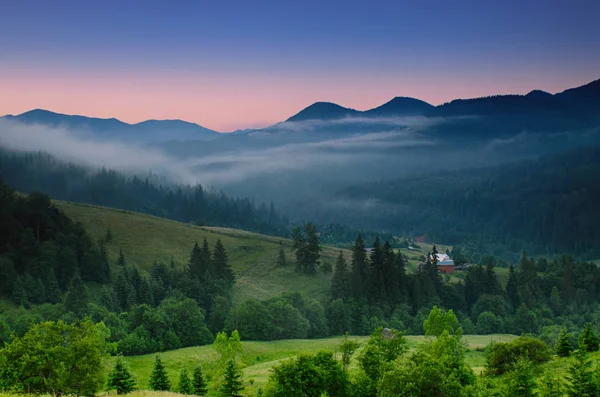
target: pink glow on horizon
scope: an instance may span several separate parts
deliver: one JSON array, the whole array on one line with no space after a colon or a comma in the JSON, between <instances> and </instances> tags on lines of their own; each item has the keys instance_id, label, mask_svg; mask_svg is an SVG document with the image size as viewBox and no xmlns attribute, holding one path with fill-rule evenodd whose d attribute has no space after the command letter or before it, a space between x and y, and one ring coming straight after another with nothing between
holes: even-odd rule
<instances>
[{"instance_id":1,"label":"pink glow on horizon","mask_svg":"<svg viewBox=\"0 0 600 397\"><path fill-rule=\"evenodd\" d=\"M62 113L106 118L114 117L126 122L133 123L149 119L181 119L220 131L230 131L240 128L264 127L286 119L316 101L326 101L361 110L379 106L395 96L415 97L436 105L453 99L512 93L523 94L533 89L542 89L553 93L590 82L575 74L555 76L541 74L513 76L442 76L433 79L425 76L366 75L362 76L338 74L325 76L229 75L212 75L200 76L187 74L148 76L70 76L58 74L43 75L12 71L0 73L0 114L19 114L32 109L40 108Z\"/></svg>"}]
</instances>

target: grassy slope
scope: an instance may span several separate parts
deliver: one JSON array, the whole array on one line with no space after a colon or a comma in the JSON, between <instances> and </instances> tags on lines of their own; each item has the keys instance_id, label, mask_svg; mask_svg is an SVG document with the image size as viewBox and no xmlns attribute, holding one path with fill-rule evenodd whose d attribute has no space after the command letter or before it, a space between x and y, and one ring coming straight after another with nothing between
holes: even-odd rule
<instances>
[{"instance_id":1,"label":"grassy slope","mask_svg":"<svg viewBox=\"0 0 600 397\"><path fill-rule=\"evenodd\" d=\"M341 340L341 336L323 339L309 340L288 340L265 342L243 342L243 352L240 359L243 369L245 386L251 390L266 385L270 368L282 360L293 357L301 353L311 353L321 350L327 350L334 351ZM165 363L172 383L176 385L180 369L185 366L191 371L195 365L201 365L205 372L210 372L213 363L216 359L216 355L212 346L200 346L181 349L162 353L161 355ZM516 337L512 335L474 335L463 337L469 347L466 357L467 361L477 374L483 369L484 361L484 353L474 349L482 348L492 341L499 342L510 341ZM148 381L154 361L154 355L144 355L124 358L128 365L140 388L148 388ZM406 336L407 340L411 349L424 340L424 336ZM364 343L369 337L353 337ZM351 372L356 366L356 361L350 366ZM253 380L253 386L249 383Z\"/></svg>"},{"instance_id":2,"label":"grassy slope","mask_svg":"<svg viewBox=\"0 0 600 397\"><path fill-rule=\"evenodd\" d=\"M147 215L115 209L66 202L56 201L55 205L75 220L81 222L95 239L104 238L107 228L111 230L112 241L107 244L110 258L116 262L121 248L128 263L135 264L142 269L149 269L154 261L162 261L167 263L172 256L176 264L183 266L188 260L194 242L201 242L205 237L211 246L220 238L228 253L231 265L238 278L234 288L234 299L237 301L249 298L263 299L279 295L283 292L296 291L317 299L329 294L330 277L320 273L315 276L306 276L294 272L291 248L291 240L233 229L210 227L201 227ZM334 262L338 252L337 248L323 247L322 260ZM284 248L290 265L283 267L277 266L277 257L280 246Z\"/></svg>"}]
</instances>

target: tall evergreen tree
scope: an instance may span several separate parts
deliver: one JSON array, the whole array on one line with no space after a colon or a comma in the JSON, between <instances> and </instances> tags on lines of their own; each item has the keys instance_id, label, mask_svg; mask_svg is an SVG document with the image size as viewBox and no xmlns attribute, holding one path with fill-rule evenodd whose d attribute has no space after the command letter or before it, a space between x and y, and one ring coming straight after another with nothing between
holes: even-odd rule
<instances>
[{"instance_id":1,"label":"tall evergreen tree","mask_svg":"<svg viewBox=\"0 0 600 397\"><path fill-rule=\"evenodd\" d=\"M100 282L106 283L110 281L111 272L110 271L110 264L107 251L106 246L104 241L100 240L98 244L99 252L99 262L98 277Z\"/></svg>"},{"instance_id":2,"label":"tall evergreen tree","mask_svg":"<svg viewBox=\"0 0 600 397\"><path fill-rule=\"evenodd\" d=\"M587 323L584 328L580 336L578 341L579 347L584 349L588 352L595 352L599 350L599 346L600 342L593 328L591 323Z\"/></svg>"},{"instance_id":3,"label":"tall evergreen tree","mask_svg":"<svg viewBox=\"0 0 600 397\"><path fill-rule=\"evenodd\" d=\"M13 292L12 296L15 303L20 306L27 307L29 304L28 296L26 291L21 277L20 276L16 278L14 283Z\"/></svg>"},{"instance_id":4,"label":"tall evergreen tree","mask_svg":"<svg viewBox=\"0 0 600 397\"><path fill-rule=\"evenodd\" d=\"M388 302L393 303L398 302L399 292L399 281L397 271L397 263L396 256L390 243L386 240L384 243L382 250L383 261L382 270L382 280L383 296Z\"/></svg>"},{"instance_id":5,"label":"tall evergreen tree","mask_svg":"<svg viewBox=\"0 0 600 397\"><path fill-rule=\"evenodd\" d=\"M320 263L320 252L322 249L320 245L319 238L316 227L311 223L309 223L304 226L304 230L306 237L306 254L304 266L304 271L307 273L315 273Z\"/></svg>"},{"instance_id":6,"label":"tall evergreen tree","mask_svg":"<svg viewBox=\"0 0 600 397\"><path fill-rule=\"evenodd\" d=\"M45 285L46 295L46 301L53 304L58 303L62 300L61 296L61 292L59 286L54 270L51 268L47 276Z\"/></svg>"},{"instance_id":7,"label":"tall evergreen tree","mask_svg":"<svg viewBox=\"0 0 600 397\"><path fill-rule=\"evenodd\" d=\"M509 277L506 286L506 293L514 309L520 306L520 299L518 289L517 276L513 265L510 265L509 270Z\"/></svg>"},{"instance_id":8,"label":"tall evergreen tree","mask_svg":"<svg viewBox=\"0 0 600 397\"><path fill-rule=\"evenodd\" d=\"M220 389L219 397L243 397L242 392L244 389L241 379L241 375L234 361L233 360L229 360L226 367L225 374L224 382Z\"/></svg>"},{"instance_id":9,"label":"tall evergreen tree","mask_svg":"<svg viewBox=\"0 0 600 397\"><path fill-rule=\"evenodd\" d=\"M579 345L578 349L574 352L574 360L568 370L568 379L570 383L569 397L598 397L599 393L599 388L592 362L589 357L588 353L583 345Z\"/></svg>"},{"instance_id":10,"label":"tall evergreen tree","mask_svg":"<svg viewBox=\"0 0 600 397\"><path fill-rule=\"evenodd\" d=\"M46 294L44 286L40 279L34 278L30 274L26 274L23 279L23 284L26 291L29 302L33 304L40 304L45 302L46 298Z\"/></svg>"},{"instance_id":11,"label":"tall evergreen tree","mask_svg":"<svg viewBox=\"0 0 600 397\"><path fill-rule=\"evenodd\" d=\"M193 247L190 255L190 259L188 265L188 269L190 277L191 278L199 279L203 277L203 274L205 270L203 267L203 255L200 247L196 241Z\"/></svg>"},{"instance_id":12,"label":"tall evergreen tree","mask_svg":"<svg viewBox=\"0 0 600 397\"><path fill-rule=\"evenodd\" d=\"M372 247L369 264L367 297L370 302L382 302L385 300L384 279L385 278L384 271L384 255L379 238L380 237L376 237Z\"/></svg>"},{"instance_id":13,"label":"tall evergreen tree","mask_svg":"<svg viewBox=\"0 0 600 397\"><path fill-rule=\"evenodd\" d=\"M155 359L155 362L152 373L151 372L149 383L150 389L156 391L169 391L171 386L166 370L162 361L158 354Z\"/></svg>"},{"instance_id":14,"label":"tall evergreen tree","mask_svg":"<svg viewBox=\"0 0 600 397\"><path fill-rule=\"evenodd\" d=\"M300 227L295 227L292 232L293 234L293 241L292 248L294 251L296 259L296 271L301 271L304 267L304 263L306 262L307 252L307 243L302 230Z\"/></svg>"},{"instance_id":15,"label":"tall evergreen tree","mask_svg":"<svg viewBox=\"0 0 600 397\"><path fill-rule=\"evenodd\" d=\"M214 278L215 274L211 261L211 253L209 244L205 236L203 243L201 251L201 261L202 277L207 277L207 273Z\"/></svg>"},{"instance_id":16,"label":"tall evergreen tree","mask_svg":"<svg viewBox=\"0 0 600 397\"><path fill-rule=\"evenodd\" d=\"M117 394L128 394L136 389L136 385L135 381L126 367L122 358L123 357L119 357L116 362L113 370L109 376L107 385L109 389L115 389L117 392Z\"/></svg>"},{"instance_id":17,"label":"tall evergreen tree","mask_svg":"<svg viewBox=\"0 0 600 397\"><path fill-rule=\"evenodd\" d=\"M406 273L406 266L408 263L407 258L399 251L396 257L396 272L395 270L396 278L396 283L398 290L398 302L405 302L409 294L408 291L408 281Z\"/></svg>"},{"instance_id":18,"label":"tall evergreen tree","mask_svg":"<svg viewBox=\"0 0 600 397\"><path fill-rule=\"evenodd\" d=\"M215 276L219 279L224 280L227 284L231 286L235 281L235 276L228 262L228 257L225 249L220 239L218 239L215 245L212 262L215 270Z\"/></svg>"},{"instance_id":19,"label":"tall evergreen tree","mask_svg":"<svg viewBox=\"0 0 600 397\"><path fill-rule=\"evenodd\" d=\"M558 339L556 343L555 350L556 354L561 357L565 357L569 356L572 350L573 350L571 345L570 338L565 325L559 334Z\"/></svg>"},{"instance_id":20,"label":"tall evergreen tree","mask_svg":"<svg viewBox=\"0 0 600 397\"><path fill-rule=\"evenodd\" d=\"M520 360L515 366L514 370L509 373L508 380L508 391L507 395L513 397L536 397L537 395L535 391L536 387L535 377L534 376L531 363Z\"/></svg>"},{"instance_id":21,"label":"tall evergreen tree","mask_svg":"<svg viewBox=\"0 0 600 397\"><path fill-rule=\"evenodd\" d=\"M281 266L285 266L287 265L287 261L285 253L283 249L283 248L280 247L278 254L278 265Z\"/></svg>"},{"instance_id":22,"label":"tall evergreen tree","mask_svg":"<svg viewBox=\"0 0 600 397\"><path fill-rule=\"evenodd\" d=\"M84 314L87 309L88 301L88 294L87 289L78 271L77 271L71 280L69 287L64 299L65 310L73 313L79 316Z\"/></svg>"},{"instance_id":23,"label":"tall evergreen tree","mask_svg":"<svg viewBox=\"0 0 600 397\"><path fill-rule=\"evenodd\" d=\"M207 385L202 372L201 367L197 366L194 370L192 384L193 382L193 394L199 396L203 396L207 394Z\"/></svg>"},{"instance_id":24,"label":"tall evergreen tree","mask_svg":"<svg viewBox=\"0 0 600 397\"><path fill-rule=\"evenodd\" d=\"M485 284L486 294L501 294L502 288L497 278L496 273L494 269L495 265L493 258L488 258L486 266L485 277Z\"/></svg>"},{"instance_id":25,"label":"tall evergreen tree","mask_svg":"<svg viewBox=\"0 0 600 397\"><path fill-rule=\"evenodd\" d=\"M333 299L346 299L348 296L348 274L347 265L345 260L343 256L343 253L340 249L335 265L331 282L331 293Z\"/></svg>"},{"instance_id":26,"label":"tall evergreen tree","mask_svg":"<svg viewBox=\"0 0 600 397\"><path fill-rule=\"evenodd\" d=\"M353 298L358 298L362 297L366 287L368 272L367 255L365 245L361 235L359 234L352 248L352 258L351 263L352 267L351 272L351 290Z\"/></svg>"},{"instance_id":27,"label":"tall evergreen tree","mask_svg":"<svg viewBox=\"0 0 600 397\"><path fill-rule=\"evenodd\" d=\"M114 290L115 288L115 293L118 306L120 310L124 311L128 310L130 305L129 294L129 286L124 272L120 272L116 280Z\"/></svg>"},{"instance_id":28,"label":"tall evergreen tree","mask_svg":"<svg viewBox=\"0 0 600 397\"><path fill-rule=\"evenodd\" d=\"M126 266L126 261L124 253L122 249L121 248L119 252L118 265L121 267L125 268Z\"/></svg>"},{"instance_id":29,"label":"tall evergreen tree","mask_svg":"<svg viewBox=\"0 0 600 397\"><path fill-rule=\"evenodd\" d=\"M187 368L183 367L180 372L179 381L177 390L180 394L189 395L194 394L194 390L192 382L188 374Z\"/></svg>"}]
</instances>

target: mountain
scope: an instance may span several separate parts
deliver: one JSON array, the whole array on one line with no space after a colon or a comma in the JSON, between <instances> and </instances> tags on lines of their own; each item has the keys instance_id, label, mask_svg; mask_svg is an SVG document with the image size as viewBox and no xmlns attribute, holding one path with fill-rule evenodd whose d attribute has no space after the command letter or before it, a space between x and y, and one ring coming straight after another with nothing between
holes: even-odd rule
<instances>
[{"instance_id":1,"label":"mountain","mask_svg":"<svg viewBox=\"0 0 600 397\"><path fill-rule=\"evenodd\" d=\"M334 103L326 102L316 102L286 120L288 122L312 120L330 120L353 116L358 116L360 112L353 109L343 107Z\"/></svg>"},{"instance_id":2,"label":"mountain","mask_svg":"<svg viewBox=\"0 0 600 397\"><path fill-rule=\"evenodd\" d=\"M138 143L148 143L175 140L211 140L219 136L219 133L196 124L178 120L149 120L134 124L126 123L114 118L107 119L57 113L41 109L36 109L15 116L9 115L2 118L29 124L40 124L55 127L63 127L70 130L76 130L82 134L89 134L96 139L107 140L115 140Z\"/></svg>"},{"instance_id":3,"label":"mountain","mask_svg":"<svg viewBox=\"0 0 600 397\"><path fill-rule=\"evenodd\" d=\"M407 97L396 97L388 102L378 107L362 112L362 115L369 117L396 116L408 116L423 115L435 107L428 103L418 99Z\"/></svg>"}]
</instances>

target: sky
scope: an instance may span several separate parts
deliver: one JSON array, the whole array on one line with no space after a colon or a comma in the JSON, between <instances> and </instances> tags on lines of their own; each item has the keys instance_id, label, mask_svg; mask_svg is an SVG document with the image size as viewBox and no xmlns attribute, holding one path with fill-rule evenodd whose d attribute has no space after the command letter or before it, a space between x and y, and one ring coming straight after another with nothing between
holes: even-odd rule
<instances>
[{"instance_id":1,"label":"sky","mask_svg":"<svg viewBox=\"0 0 600 397\"><path fill-rule=\"evenodd\" d=\"M555 93L600 78L600 0L412 1L260 1L125 1L3 1L0 14L0 114L17 114L37 108L96 117L114 117L130 123L151 119L183 119L220 131L267 126L286 119L316 101L327 101L362 110L375 107L397 96L413 96L436 105L457 98L527 92L536 88Z\"/></svg>"}]
</instances>

